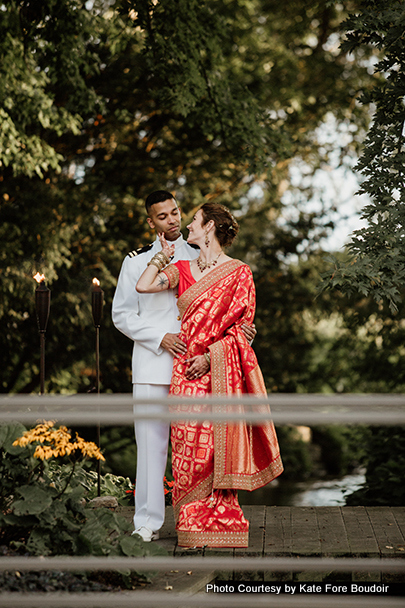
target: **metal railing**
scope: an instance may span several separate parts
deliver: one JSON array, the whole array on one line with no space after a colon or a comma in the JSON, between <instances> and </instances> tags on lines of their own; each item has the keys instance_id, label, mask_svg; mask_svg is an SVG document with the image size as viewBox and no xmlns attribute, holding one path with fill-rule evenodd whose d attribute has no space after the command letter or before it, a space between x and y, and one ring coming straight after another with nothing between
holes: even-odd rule
<instances>
[{"instance_id":1,"label":"metal railing","mask_svg":"<svg viewBox=\"0 0 405 608\"><path fill-rule=\"evenodd\" d=\"M93 425L99 422L104 425L127 425L138 419L157 419L169 421L185 419L185 412L173 409L178 405L191 408L196 405L219 406L227 407L226 411L210 411L208 416L206 411L202 412L192 411L194 420L243 420L259 424L264 420L272 419L277 424L313 425L339 423L352 424L397 425L405 424L405 395L381 394L344 394L340 395L306 394L276 394L265 397L254 397L247 395L240 397L220 397L212 396L201 398L169 398L165 400L143 399L137 402L130 394L113 394L93 395L80 394L71 396L51 395L36 396L26 395L0 395L0 421L18 420L24 423L33 423L47 416L56 417L60 422ZM146 412L143 408L140 412L134 411L133 405L166 405L167 412ZM267 412L259 406L270 406L271 411ZM245 409L243 413L238 411L242 403Z\"/></svg>"},{"instance_id":2,"label":"metal railing","mask_svg":"<svg viewBox=\"0 0 405 608\"><path fill-rule=\"evenodd\" d=\"M59 423L87 425L97 424L118 426L132 424L135 419L161 419L170 421L188 418L187 411L174 411L173 406L192 409L192 420L245 420L257 424L271 418L275 424L313 425L339 423L350 424L405 425L405 395L369 394L322 395L318 394L277 394L259 398L246 395L241 398L190 398L135 401L131 395L61 395L30 396L26 395L0 395L0 423L15 420L31 425L42 419L57 419ZM190 596L149 591L117 592L75 594L55 593L40 594L0 593L0 608L22 608L40 605L44 607L115 608L158 606L188 608L226 606L230 604L235 608L252 605L252 595L207 594ZM315 572L332 570L338 572L405 572L405 559L345 558L297 558L245 557L225 558L192 556L192 571L228 571ZM73 571L116 570L154 571L159 572L190 567L190 557L119 557L105 558L91 556L87 557L0 557L0 571L68 570ZM274 608L287 606L314 608L318 606L340 606L348 608L405 606L405 597L367 597L361 595L355 596L271 596L271 604ZM165 405L167 410L160 413L140 411L133 405ZM254 606L269 605L270 596L254 594ZM195 412L195 405L214 406L214 411ZM261 406L270 406L270 412ZM244 412L239 410L243 402Z\"/></svg>"}]
</instances>

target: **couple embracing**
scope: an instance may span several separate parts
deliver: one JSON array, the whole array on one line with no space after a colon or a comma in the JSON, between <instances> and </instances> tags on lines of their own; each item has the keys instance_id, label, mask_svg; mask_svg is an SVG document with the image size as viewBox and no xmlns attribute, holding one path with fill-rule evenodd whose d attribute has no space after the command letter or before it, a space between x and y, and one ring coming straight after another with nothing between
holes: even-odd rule
<instances>
[{"instance_id":1,"label":"couple embracing","mask_svg":"<svg viewBox=\"0 0 405 608\"><path fill-rule=\"evenodd\" d=\"M134 395L138 400L144 397L159 399L168 396L242 395L247 393L264 396L266 391L261 372L249 341L254 336L255 290L250 267L226 255L224 249L232 243L238 231L238 224L225 206L207 202L194 214L186 243L180 233L180 211L171 193L159 191L150 195L146 201L149 224L158 234L154 244L132 253L124 260L113 302L113 321L117 328L134 341L133 362ZM179 545L185 547L248 547L248 524L238 503L237 489L253 490L266 484L283 471L274 426L269 420L257 426L242 423L210 423L208 405L180 406L178 400L175 407L187 411L187 420L171 423L172 463L174 481L173 501ZM166 465L169 424L152 421L136 421L135 428L138 454L134 520L135 532L147 541L157 538L164 519L163 477ZM192 421L192 411L207 411L207 421Z\"/></svg>"}]
</instances>

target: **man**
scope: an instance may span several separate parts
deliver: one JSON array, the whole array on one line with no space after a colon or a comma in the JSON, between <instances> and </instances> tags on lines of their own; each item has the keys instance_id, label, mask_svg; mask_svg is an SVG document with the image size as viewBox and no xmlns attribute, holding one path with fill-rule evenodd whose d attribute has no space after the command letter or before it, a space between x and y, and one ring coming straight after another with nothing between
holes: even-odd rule
<instances>
[{"instance_id":1,"label":"man","mask_svg":"<svg viewBox=\"0 0 405 608\"><path fill-rule=\"evenodd\" d=\"M154 243L129 253L123 261L112 306L112 316L114 325L134 342L132 361L133 394L135 399L165 399L169 391L172 373L173 357L187 352L186 345L179 339L180 319L175 296L172 290L151 294L139 294L134 287L151 259L162 248L157 236ZM134 525L135 531L146 542L157 539L164 521L165 505L163 481L166 465L170 425L166 422L150 420L136 420L135 425L135 434L137 446L137 460ZM188 244L180 234L181 212L172 194L166 191L156 191L148 196L145 203L148 224L158 234L163 232L167 241L175 245L173 262L196 259L200 250ZM136 411L149 412L165 412L164 406L146 406ZM245 329L247 339L252 339L256 333L253 327Z\"/></svg>"}]
</instances>

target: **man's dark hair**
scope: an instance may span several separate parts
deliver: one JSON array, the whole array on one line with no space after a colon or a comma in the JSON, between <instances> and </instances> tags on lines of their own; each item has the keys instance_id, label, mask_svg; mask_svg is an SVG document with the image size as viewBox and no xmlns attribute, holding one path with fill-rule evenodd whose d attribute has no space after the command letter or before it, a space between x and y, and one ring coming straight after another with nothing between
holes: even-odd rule
<instances>
[{"instance_id":1,"label":"man's dark hair","mask_svg":"<svg viewBox=\"0 0 405 608\"><path fill-rule=\"evenodd\" d=\"M160 190L152 193L147 196L145 203L145 207L148 214L149 215L150 210L153 205L159 203L172 199L176 201L176 200L173 194L167 191Z\"/></svg>"}]
</instances>

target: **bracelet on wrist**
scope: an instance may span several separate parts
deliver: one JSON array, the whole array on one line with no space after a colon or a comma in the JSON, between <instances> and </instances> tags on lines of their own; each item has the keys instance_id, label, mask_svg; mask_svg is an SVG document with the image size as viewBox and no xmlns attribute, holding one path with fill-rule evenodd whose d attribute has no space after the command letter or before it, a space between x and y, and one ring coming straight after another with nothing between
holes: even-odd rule
<instances>
[{"instance_id":1,"label":"bracelet on wrist","mask_svg":"<svg viewBox=\"0 0 405 608\"><path fill-rule=\"evenodd\" d=\"M170 262L170 260L166 254L163 251L157 252L147 264L147 266L151 265L155 265L159 272Z\"/></svg>"},{"instance_id":2,"label":"bracelet on wrist","mask_svg":"<svg viewBox=\"0 0 405 608\"><path fill-rule=\"evenodd\" d=\"M148 262L147 266L154 265L157 269L159 273L162 269L162 267L160 263L156 260L153 260L153 259L149 262Z\"/></svg>"},{"instance_id":3,"label":"bracelet on wrist","mask_svg":"<svg viewBox=\"0 0 405 608\"><path fill-rule=\"evenodd\" d=\"M204 356L209 366L210 366L211 360L210 354L208 353L204 353Z\"/></svg>"}]
</instances>

